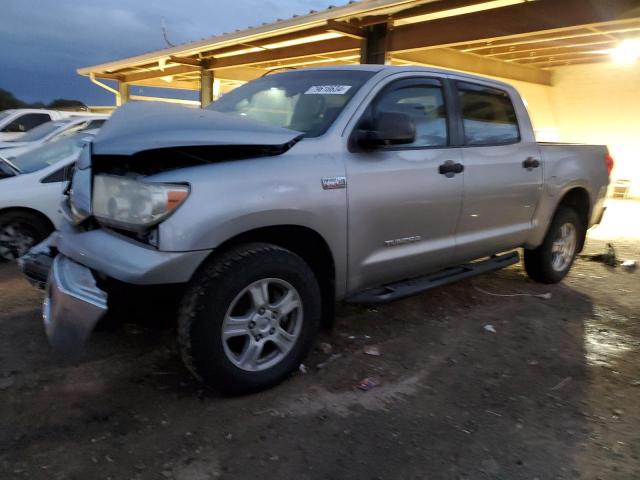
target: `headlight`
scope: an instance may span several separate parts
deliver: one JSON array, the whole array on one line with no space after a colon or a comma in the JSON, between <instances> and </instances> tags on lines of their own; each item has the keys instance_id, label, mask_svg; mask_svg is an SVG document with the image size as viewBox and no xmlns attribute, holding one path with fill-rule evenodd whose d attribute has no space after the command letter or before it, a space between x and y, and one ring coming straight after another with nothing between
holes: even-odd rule
<instances>
[{"instance_id":1,"label":"headlight","mask_svg":"<svg viewBox=\"0 0 640 480\"><path fill-rule=\"evenodd\" d=\"M130 230L139 231L143 230L158 223L167 217L184 201L189 194L189 187L185 185L157 183L147 183L124 177L108 175L95 175L93 189L93 215L103 223Z\"/></svg>"}]
</instances>

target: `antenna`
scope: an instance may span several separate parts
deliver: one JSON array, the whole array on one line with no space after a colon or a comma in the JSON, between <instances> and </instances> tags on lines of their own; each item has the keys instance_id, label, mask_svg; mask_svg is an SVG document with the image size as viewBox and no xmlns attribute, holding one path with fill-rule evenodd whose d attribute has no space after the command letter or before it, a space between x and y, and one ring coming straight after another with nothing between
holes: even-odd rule
<instances>
[{"instance_id":1,"label":"antenna","mask_svg":"<svg viewBox=\"0 0 640 480\"><path fill-rule=\"evenodd\" d=\"M161 19L161 28L164 40L169 47L174 47L175 45L169 41L167 33L166 26L165 18L163 16Z\"/></svg>"}]
</instances>

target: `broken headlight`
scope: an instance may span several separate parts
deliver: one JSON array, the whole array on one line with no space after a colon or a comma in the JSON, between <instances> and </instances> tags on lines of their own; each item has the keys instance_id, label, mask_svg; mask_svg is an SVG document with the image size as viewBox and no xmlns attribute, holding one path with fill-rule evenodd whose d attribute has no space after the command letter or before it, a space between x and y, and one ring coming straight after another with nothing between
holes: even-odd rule
<instances>
[{"instance_id":1,"label":"broken headlight","mask_svg":"<svg viewBox=\"0 0 640 480\"><path fill-rule=\"evenodd\" d=\"M142 231L160 222L166 218L182 204L189 194L189 186L181 184L149 183L126 177L103 174L94 176L93 189L93 214L101 223L133 231Z\"/></svg>"}]
</instances>

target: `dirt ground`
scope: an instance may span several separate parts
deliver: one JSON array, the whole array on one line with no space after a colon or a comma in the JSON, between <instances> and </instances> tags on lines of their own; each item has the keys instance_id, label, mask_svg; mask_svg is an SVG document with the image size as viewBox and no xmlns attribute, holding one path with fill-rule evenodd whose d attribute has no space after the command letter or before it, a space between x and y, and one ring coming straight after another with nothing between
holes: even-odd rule
<instances>
[{"instance_id":1,"label":"dirt ground","mask_svg":"<svg viewBox=\"0 0 640 480\"><path fill-rule=\"evenodd\" d=\"M29 286L13 265L0 265L0 479L167 479L194 480L223 478L348 479L640 479L640 270L633 273L579 258L568 278L560 285L546 286L530 282L520 265L377 308L340 306L334 329L319 340L331 344L333 353L324 353L319 345L305 363L307 373L299 372L279 387L253 396L230 398L202 389L181 366L171 330L127 324L116 331L95 333L82 358L71 360L55 356L47 346L40 320L41 294ZM639 204L618 202L610 212L610 221L592 233L585 253L602 252L611 238L621 258L640 259L640 235L627 234L640 216ZM353 387L364 377L375 377L381 385L367 392ZM550 299L527 296L497 297L484 292L503 293L552 294ZM365 355L363 347L377 345L382 356Z\"/></svg>"}]
</instances>

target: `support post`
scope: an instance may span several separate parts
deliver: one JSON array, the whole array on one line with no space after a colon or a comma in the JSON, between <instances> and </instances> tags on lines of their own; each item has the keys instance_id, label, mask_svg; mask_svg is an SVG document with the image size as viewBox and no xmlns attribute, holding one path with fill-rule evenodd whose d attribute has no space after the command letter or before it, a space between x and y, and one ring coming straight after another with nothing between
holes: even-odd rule
<instances>
[{"instance_id":1,"label":"support post","mask_svg":"<svg viewBox=\"0 0 640 480\"><path fill-rule=\"evenodd\" d=\"M129 84L119 81L118 84L118 95L116 95L116 102L117 106L123 105L129 101L130 97Z\"/></svg>"},{"instance_id":2,"label":"support post","mask_svg":"<svg viewBox=\"0 0 640 480\"><path fill-rule=\"evenodd\" d=\"M367 27L365 38L362 40L360 62L362 64L385 64L388 58L387 46L388 32L388 23L381 23Z\"/></svg>"},{"instance_id":3,"label":"support post","mask_svg":"<svg viewBox=\"0 0 640 480\"><path fill-rule=\"evenodd\" d=\"M203 108L213 101L214 97L213 86L214 75L212 70L208 70L203 68L200 72L200 100L201 108Z\"/></svg>"}]
</instances>

